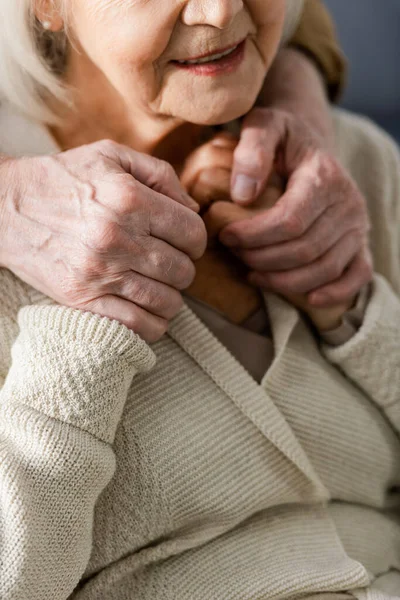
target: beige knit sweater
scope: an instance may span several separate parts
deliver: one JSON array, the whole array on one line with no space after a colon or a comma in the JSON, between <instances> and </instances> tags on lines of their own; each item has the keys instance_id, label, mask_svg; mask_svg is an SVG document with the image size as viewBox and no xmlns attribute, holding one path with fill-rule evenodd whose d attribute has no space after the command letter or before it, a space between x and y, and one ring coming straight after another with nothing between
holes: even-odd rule
<instances>
[{"instance_id":1,"label":"beige knit sweater","mask_svg":"<svg viewBox=\"0 0 400 600\"><path fill-rule=\"evenodd\" d=\"M400 599L400 360L400 159L394 144L369 122L344 114L335 115L338 155L358 182L369 203L373 226L372 238L377 272L364 324L352 340L339 348L320 347L298 312L283 300L267 294L266 301L273 329L275 360L259 386L186 306L173 322L167 335L151 347L119 323L55 305L3 269L0 273L0 596L1 600L252 600L310 598L325 600L354 597L364 600ZM3 105L0 109L0 150L20 155L53 151L54 147L46 132Z\"/></svg>"}]
</instances>

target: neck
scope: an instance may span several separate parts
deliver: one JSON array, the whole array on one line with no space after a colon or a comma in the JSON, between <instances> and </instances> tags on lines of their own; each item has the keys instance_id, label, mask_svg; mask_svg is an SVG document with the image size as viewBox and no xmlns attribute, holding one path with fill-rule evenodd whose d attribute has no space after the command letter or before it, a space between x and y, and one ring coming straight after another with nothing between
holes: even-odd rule
<instances>
[{"instance_id":1,"label":"neck","mask_svg":"<svg viewBox=\"0 0 400 600\"><path fill-rule=\"evenodd\" d=\"M105 139L110 139L144 153L166 160L178 168L191 151L199 145L209 129L173 118L151 114L137 107L128 106L104 75L87 59L80 56L78 60L72 55L65 81L67 86L75 91L73 95L73 108L63 109L61 114L62 125L53 126L51 130L61 148L65 150Z\"/></svg>"}]
</instances>

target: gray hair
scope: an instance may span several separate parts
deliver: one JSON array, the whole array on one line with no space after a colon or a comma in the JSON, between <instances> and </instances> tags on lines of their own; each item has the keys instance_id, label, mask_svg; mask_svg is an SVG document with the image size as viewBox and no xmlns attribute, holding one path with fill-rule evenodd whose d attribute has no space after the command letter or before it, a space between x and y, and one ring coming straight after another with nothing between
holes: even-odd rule
<instances>
[{"instance_id":1,"label":"gray hair","mask_svg":"<svg viewBox=\"0 0 400 600\"><path fill-rule=\"evenodd\" d=\"M67 32L48 32L36 18L32 8L33 0L0 0L0 94L10 102L18 107L26 114L36 119L49 123L57 123L57 115L49 108L50 100L55 99L62 103L70 103L68 91L63 84L62 77L67 65L69 44ZM300 17L304 0L286 0L287 8L283 39L286 41L294 31Z\"/></svg>"},{"instance_id":2,"label":"gray hair","mask_svg":"<svg viewBox=\"0 0 400 600\"><path fill-rule=\"evenodd\" d=\"M64 103L68 103L68 93L62 82L62 77L67 63L68 51L68 41L66 31L56 32L47 31L36 18L32 9L32 0L0 0L0 90L1 96L20 108L24 113L42 121L51 123L57 121L57 117L48 106L50 98L55 98Z\"/></svg>"}]
</instances>

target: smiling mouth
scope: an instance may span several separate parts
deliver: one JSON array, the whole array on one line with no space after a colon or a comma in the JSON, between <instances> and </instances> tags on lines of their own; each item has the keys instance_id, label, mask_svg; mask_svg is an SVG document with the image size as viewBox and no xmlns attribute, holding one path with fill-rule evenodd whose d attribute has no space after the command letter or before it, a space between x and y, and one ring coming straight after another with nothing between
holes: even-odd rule
<instances>
[{"instance_id":1,"label":"smiling mouth","mask_svg":"<svg viewBox=\"0 0 400 600\"><path fill-rule=\"evenodd\" d=\"M244 41L243 39L242 41L233 46L226 49L224 49L217 53L204 55L190 59L184 60L180 60L172 61L177 64L182 65L201 65L216 62L234 53Z\"/></svg>"}]
</instances>

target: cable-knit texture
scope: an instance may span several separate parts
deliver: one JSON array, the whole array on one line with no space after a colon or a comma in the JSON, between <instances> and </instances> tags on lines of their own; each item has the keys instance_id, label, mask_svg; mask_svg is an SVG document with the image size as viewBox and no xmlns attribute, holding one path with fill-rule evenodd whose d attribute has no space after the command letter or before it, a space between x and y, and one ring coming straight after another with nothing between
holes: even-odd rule
<instances>
[{"instance_id":1,"label":"cable-knit texture","mask_svg":"<svg viewBox=\"0 0 400 600\"><path fill-rule=\"evenodd\" d=\"M361 120L336 115L339 157L357 173L358 160L363 162L363 178L373 172L372 186L366 186L373 212L383 220L373 229L377 275L365 322L355 337L339 349L320 348L311 330L293 307L275 296L266 295L275 348L275 359L259 386L186 306L172 323L168 334L151 348L119 323L87 313L50 304L5 270L0 270L0 358L2 385L0 399L0 600L346 600L390 600L400 579L400 458L399 421L392 408L397 406L400 345L400 301L386 281L397 291L400 285L388 233L395 235L392 222L399 203L395 185L389 182L400 177L398 155L383 135ZM366 161L376 157L375 167L385 156L393 171L366 169Z\"/></svg>"},{"instance_id":2,"label":"cable-knit texture","mask_svg":"<svg viewBox=\"0 0 400 600\"><path fill-rule=\"evenodd\" d=\"M19 404L29 406L46 415L78 427L107 442L112 442L132 379L136 373L149 370L154 366L155 356L151 349L135 334L115 321L110 322L95 315L57 306L49 307L31 306L21 309L18 319L21 332L13 348L13 367L3 389L3 405L10 401L14 407ZM26 379L31 383L26 390Z\"/></svg>"}]
</instances>

